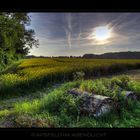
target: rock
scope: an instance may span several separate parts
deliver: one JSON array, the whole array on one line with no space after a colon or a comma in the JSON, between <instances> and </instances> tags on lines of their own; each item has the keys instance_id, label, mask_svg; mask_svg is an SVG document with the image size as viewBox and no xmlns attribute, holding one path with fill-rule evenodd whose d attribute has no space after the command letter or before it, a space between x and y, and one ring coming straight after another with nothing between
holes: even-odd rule
<instances>
[{"instance_id":1,"label":"rock","mask_svg":"<svg viewBox=\"0 0 140 140\"><path fill-rule=\"evenodd\" d=\"M96 108L97 106L96 110L96 114L93 116L99 116L110 111L112 108L113 100L109 97L98 95L93 95L94 97L94 101L93 99L94 105Z\"/></svg>"},{"instance_id":2,"label":"rock","mask_svg":"<svg viewBox=\"0 0 140 140\"><path fill-rule=\"evenodd\" d=\"M114 108L109 104L105 104L101 106L100 109L99 109L95 112L97 113L93 115L96 117L97 117L109 112Z\"/></svg>"},{"instance_id":3,"label":"rock","mask_svg":"<svg viewBox=\"0 0 140 140\"><path fill-rule=\"evenodd\" d=\"M79 96L83 94L90 94L88 92L84 91L81 90L77 88L74 88L70 90L69 89L68 93L75 96Z\"/></svg>"},{"instance_id":4,"label":"rock","mask_svg":"<svg viewBox=\"0 0 140 140\"><path fill-rule=\"evenodd\" d=\"M97 95L83 91L82 91L78 89L73 89L69 91L68 92L68 93L74 95L74 96L78 96L80 97L79 110L81 115L86 115L93 116L95 117L100 116L111 111L113 108L113 100L109 97L104 96L100 95Z\"/></svg>"},{"instance_id":5,"label":"rock","mask_svg":"<svg viewBox=\"0 0 140 140\"><path fill-rule=\"evenodd\" d=\"M85 93L82 97L79 109L80 109L81 114L88 114L90 116L96 116L94 117L100 116L106 113L110 112L113 107L113 100L110 98L105 96L97 95L91 95L91 96L86 94Z\"/></svg>"},{"instance_id":6,"label":"rock","mask_svg":"<svg viewBox=\"0 0 140 140\"><path fill-rule=\"evenodd\" d=\"M106 113L108 113L113 109L117 110L119 113L120 109L120 105L119 102L115 102L112 98L106 96L98 95L91 93L89 93L85 91L83 91L77 88L76 88L69 90L68 93L69 94L73 95L75 97L79 96L80 97L79 110L81 115L87 115L97 117L102 115ZM134 100L135 101L139 99L138 95L132 91L123 91L125 92L120 92L120 94L122 93L125 99L125 102L127 106L128 104L128 99Z\"/></svg>"},{"instance_id":7,"label":"rock","mask_svg":"<svg viewBox=\"0 0 140 140\"><path fill-rule=\"evenodd\" d=\"M123 93L126 99L137 100L138 100L138 96L136 95L137 94L132 91L126 91Z\"/></svg>"}]
</instances>

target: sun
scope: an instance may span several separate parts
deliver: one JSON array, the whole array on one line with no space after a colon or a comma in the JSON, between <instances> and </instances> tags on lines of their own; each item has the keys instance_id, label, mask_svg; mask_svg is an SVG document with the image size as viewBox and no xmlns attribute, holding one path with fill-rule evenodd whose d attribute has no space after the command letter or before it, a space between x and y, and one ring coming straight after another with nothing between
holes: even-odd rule
<instances>
[{"instance_id":1,"label":"sun","mask_svg":"<svg viewBox=\"0 0 140 140\"><path fill-rule=\"evenodd\" d=\"M109 38L111 38L112 34L110 33L112 33L112 29L110 28L108 27L110 26L105 25L107 26L99 26L95 28L94 29L91 35L92 39L93 39L99 44L103 44L107 43Z\"/></svg>"}]
</instances>

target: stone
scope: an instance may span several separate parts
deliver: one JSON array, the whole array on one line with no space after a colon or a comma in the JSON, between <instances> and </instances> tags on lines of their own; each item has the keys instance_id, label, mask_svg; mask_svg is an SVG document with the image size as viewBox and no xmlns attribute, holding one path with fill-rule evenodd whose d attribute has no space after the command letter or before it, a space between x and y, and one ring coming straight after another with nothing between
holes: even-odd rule
<instances>
[{"instance_id":1,"label":"stone","mask_svg":"<svg viewBox=\"0 0 140 140\"><path fill-rule=\"evenodd\" d=\"M100 109L99 109L95 112L97 113L93 115L96 117L101 116L101 115L109 112L113 109L111 105L109 104L105 104L101 106Z\"/></svg>"},{"instance_id":2,"label":"stone","mask_svg":"<svg viewBox=\"0 0 140 140\"><path fill-rule=\"evenodd\" d=\"M91 95L86 95L85 93L83 97L82 95L82 102L80 106L80 112L82 112L86 114L90 114L88 115L93 116L95 117L100 116L106 113L110 112L113 106L113 100L110 98L105 96L97 95L94 94L90 96Z\"/></svg>"},{"instance_id":3,"label":"stone","mask_svg":"<svg viewBox=\"0 0 140 140\"><path fill-rule=\"evenodd\" d=\"M132 91L125 91L124 94L125 98L128 99L134 100L138 100L138 96L136 95L137 94Z\"/></svg>"},{"instance_id":4,"label":"stone","mask_svg":"<svg viewBox=\"0 0 140 140\"><path fill-rule=\"evenodd\" d=\"M80 97L79 110L81 115L87 115L97 117L109 112L113 109L113 100L109 97L104 96L100 95L92 94L94 93L89 93L85 91L80 90L75 88L76 89L73 89L67 92L70 94L75 95L73 96L78 96Z\"/></svg>"}]
</instances>

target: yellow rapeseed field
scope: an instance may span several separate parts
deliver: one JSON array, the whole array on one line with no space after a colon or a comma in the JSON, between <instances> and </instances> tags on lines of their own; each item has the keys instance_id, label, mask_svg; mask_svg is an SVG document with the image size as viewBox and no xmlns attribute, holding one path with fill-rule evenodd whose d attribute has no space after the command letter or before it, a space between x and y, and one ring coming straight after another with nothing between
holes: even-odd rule
<instances>
[{"instance_id":1,"label":"yellow rapeseed field","mask_svg":"<svg viewBox=\"0 0 140 140\"><path fill-rule=\"evenodd\" d=\"M0 75L0 90L1 94L9 89L10 92L15 89L15 90L19 89L32 88L33 86L37 88L38 86L42 86L44 84L61 81L64 81L73 80L73 74L76 72L80 71L84 72L87 77L104 75L107 74L111 74L125 70L132 69L140 68L140 60L124 60L116 59L118 60L112 59L92 59L72 58L33 58L31 59L25 59L21 61L21 63L16 66L15 71L13 71L3 74Z\"/></svg>"}]
</instances>

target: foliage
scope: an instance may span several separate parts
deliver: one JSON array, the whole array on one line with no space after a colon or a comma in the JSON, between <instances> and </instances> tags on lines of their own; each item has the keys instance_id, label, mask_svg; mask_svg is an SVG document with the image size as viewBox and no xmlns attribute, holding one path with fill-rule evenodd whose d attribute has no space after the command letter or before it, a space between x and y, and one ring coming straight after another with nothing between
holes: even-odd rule
<instances>
[{"instance_id":1,"label":"foliage","mask_svg":"<svg viewBox=\"0 0 140 140\"><path fill-rule=\"evenodd\" d=\"M140 97L140 82L134 81L130 81L128 84L128 89L133 91L139 95Z\"/></svg>"},{"instance_id":2,"label":"foliage","mask_svg":"<svg viewBox=\"0 0 140 140\"><path fill-rule=\"evenodd\" d=\"M119 87L121 86L120 84L123 80L128 78L128 77L123 75L121 76L117 76L109 79L105 78L94 80L85 80L70 82L64 84L58 88L45 94L42 98L35 99L31 101L27 101L27 100L21 102L15 103L14 107L11 111L5 110L1 111L0 113L0 117L5 116L14 116L14 117L11 121L15 122L14 123L14 127L69 127L82 127L93 128L97 127L114 128L112 127L124 128L139 127L140 119L139 120L140 110L140 103L130 100L129 99L128 104L126 107L125 104L123 95L123 91L120 92ZM121 113L119 114L115 110L109 113L97 118L92 117L88 116L80 116L78 108L79 104L79 100L80 98L67 94L67 91L73 88L83 88L83 84L84 86L84 90L91 90L92 88L92 83L97 90L100 86L101 88L102 89L96 91L97 95L98 94L104 95L104 89L105 88L108 89L108 96L112 97L116 100L120 102L119 103L121 109ZM115 91L111 91L112 82L113 80L114 87L116 84L116 89ZM129 79L127 84L129 89L130 87L129 83L133 82ZM119 85L117 85L117 81L120 81ZM104 88L102 88L101 86L105 87Z\"/></svg>"},{"instance_id":3,"label":"foliage","mask_svg":"<svg viewBox=\"0 0 140 140\"><path fill-rule=\"evenodd\" d=\"M98 60L92 59L70 58L35 58L31 59L27 59L21 60L15 63L10 66L4 71L1 73L0 78L1 79L0 86L0 98L3 96L11 95L24 94L38 90L57 82L57 83L66 82L66 81L79 79L80 80L84 80L84 78L96 78L96 77L109 74L109 69L114 69L114 65L119 65L120 63L123 64L121 67L126 67L128 64L133 66L130 68L135 68L136 65L140 63L140 60L110 60L96 59ZM113 90L111 91L116 90L117 86L123 88L127 87L127 84L130 80L126 77L121 76L121 79L115 79L115 78L110 81L106 80L101 80L97 82L99 84L93 83L92 85L92 82L88 84L88 90L91 91L94 89L95 94L97 92L106 95L108 94L108 89ZM115 73L115 69L113 72ZM80 86L84 86L84 83L83 85ZM111 81L111 86L110 84Z\"/></svg>"},{"instance_id":4,"label":"foliage","mask_svg":"<svg viewBox=\"0 0 140 140\"><path fill-rule=\"evenodd\" d=\"M26 114L26 115L19 116L15 118L14 123L15 127L23 127L21 128L26 127L26 128L29 127L29 128L33 127L37 128L38 127L49 127L47 120L43 119L39 119L33 118L30 116Z\"/></svg>"},{"instance_id":5,"label":"foliage","mask_svg":"<svg viewBox=\"0 0 140 140\"><path fill-rule=\"evenodd\" d=\"M4 69L6 66L10 64L14 61L24 57L29 51L29 50L33 45L37 46L38 44L38 40L35 39L35 35L34 30L30 29L27 29L26 26L30 24L30 20L28 15L26 14L28 13L6 13L2 12L1 14L0 12L0 71Z\"/></svg>"},{"instance_id":6,"label":"foliage","mask_svg":"<svg viewBox=\"0 0 140 140\"><path fill-rule=\"evenodd\" d=\"M82 72L77 72L73 73L74 79L77 80L83 80L84 78L85 73L81 71Z\"/></svg>"}]
</instances>

